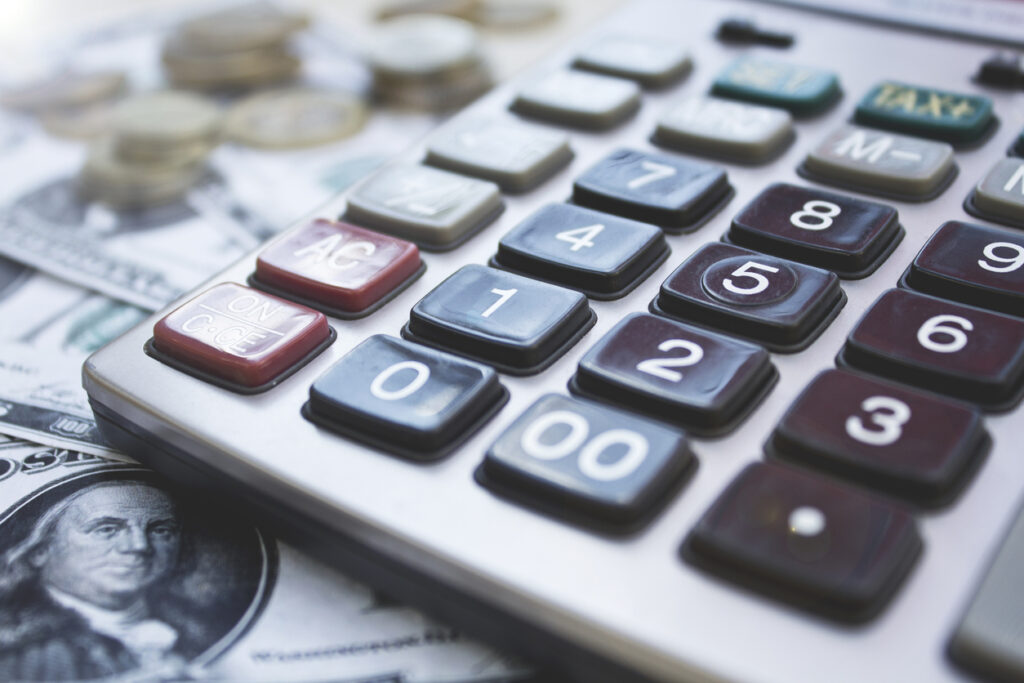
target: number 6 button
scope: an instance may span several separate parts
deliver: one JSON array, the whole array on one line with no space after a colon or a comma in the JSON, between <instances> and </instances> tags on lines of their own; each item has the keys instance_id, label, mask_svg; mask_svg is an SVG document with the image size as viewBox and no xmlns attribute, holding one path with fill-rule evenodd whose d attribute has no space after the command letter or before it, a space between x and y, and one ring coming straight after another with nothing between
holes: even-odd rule
<instances>
[{"instance_id":1,"label":"number 6 button","mask_svg":"<svg viewBox=\"0 0 1024 683\"><path fill-rule=\"evenodd\" d=\"M766 448L769 454L844 477L916 503L935 505L948 502L964 484L990 443L979 412L970 407L895 384L840 370L828 370L816 377L792 405L777 427Z\"/></svg>"},{"instance_id":2,"label":"number 6 button","mask_svg":"<svg viewBox=\"0 0 1024 683\"><path fill-rule=\"evenodd\" d=\"M727 244L711 243L703 246L663 282L659 295L651 305L652 312L749 338L775 351L794 352L805 348L823 331L844 305L846 298L834 273L768 256Z\"/></svg>"},{"instance_id":3,"label":"number 6 button","mask_svg":"<svg viewBox=\"0 0 1024 683\"><path fill-rule=\"evenodd\" d=\"M574 392L618 404L625 408L650 414L703 435L716 435L730 430L751 411L774 384L778 376L767 351L758 346L648 314L634 314L622 321L593 347L581 361L570 387Z\"/></svg>"},{"instance_id":4,"label":"number 6 button","mask_svg":"<svg viewBox=\"0 0 1024 683\"><path fill-rule=\"evenodd\" d=\"M552 394L541 397L503 433L489 450L476 475L479 482L499 494L582 524L599 525L608 532L627 532L635 529L649 518L694 468L696 461L681 433L647 420L594 404Z\"/></svg>"},{"instance_id":5,"label":"number 6 button","mask_svg":"<svg viewBox=\"0 0 1024 683\"><path fill-rule=\"evenodd\" d=\"M489 364L508 374L522 375L538 373L552 363L593 326L596 316L581 293L514 274L478 265L468 265L457 271L428 294L413 307L409 322L402 331L403 336L428 345L442 348Z\"/></svg>"},{"instance_id":6,"label":"number 6 button","mask_svg":"<svg viewBox=\"0 0 1024 683\"><path fill-rule=\"evenodd\" d=\"M854 328L836 362L980 404L984 408L995 411L1008 410L1019 401L1024 390L1024 321L904 290L889 290L876 301Z\"/></svg>"}]
</instances>

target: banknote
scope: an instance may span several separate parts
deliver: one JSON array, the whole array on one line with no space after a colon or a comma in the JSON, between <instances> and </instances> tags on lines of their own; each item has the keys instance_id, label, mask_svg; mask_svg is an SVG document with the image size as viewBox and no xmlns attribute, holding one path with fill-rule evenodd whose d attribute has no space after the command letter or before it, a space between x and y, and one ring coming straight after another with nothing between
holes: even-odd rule
<instances>
[{"instance_id":1,"label":"banknote","mask_svg":"<svg viewBox=\"0 0 1024 683\"><path fill-rule=\"evenodd\" d=\"M23 444L0 451L0 679L7 681L68 680L155 681L169 680L429 682L514 680L527 674L522 665L331 570L229 512L198 501L141 467L68 450Z\"/></svg>"}]
</instances>

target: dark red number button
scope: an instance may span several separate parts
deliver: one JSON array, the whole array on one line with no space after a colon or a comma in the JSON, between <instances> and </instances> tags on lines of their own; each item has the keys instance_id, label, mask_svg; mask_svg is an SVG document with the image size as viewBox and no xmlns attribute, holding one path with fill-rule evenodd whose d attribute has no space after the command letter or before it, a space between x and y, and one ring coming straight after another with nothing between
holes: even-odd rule
<instances>
[{"instance_id":1,"label":"dark red number button","mask_svg":"<svg viewBox=\"0 0 1024 683\"><path fill-rule=\"evenodd\" d=\"M608 402L682 426L695 433L706 435L720 434L731 430L756 406L777 380L778 373L770 360L770 354L761 347L660 317L639 313L627 317L588 351L581 361L570 387L574 392Z\"/></svg>"},{"instance_id":2,"label":"dark red number button","mask_svg":"<svg viewBox=\"0 0 1024 683\"><path fill-rule=\"evenodd\" d=\"M1020 317L1024 316L1024 235L1001 229L951 220L943 225L932 236L913 261L901 284L925 293Z\"/></svg>"},{"instance_id":3,"label":"dark red number button","mask_svg":"<svg viewBox=\"0 0 1024 683\"><path fill-rule=\"evenodd\" d=\"M697 463L684 436L677 430L597 404L551 394L540 398L503 433L488 451L477 473L478 481L500 495L581 524L598 525L610 532L625 532L635 529L656 512Z\"/></svg>"},{"instance_id":4,"label":"dark red number button","mask_svg":"<svg viewBox=\"0 0 1024 683\"><path fill-rule=\"evenodd\" d=\"M574 183L573 202L597 210L656 225L671 233L687 232L698 227L726 203L733 193L725 171L719 167L671 156L620 148L589 169Z\"/></svg>"},{"instance_id":5,"label":"dark red number button","mask_svg":"<svg viewBox=\"0 0 1024 683\"><path fill-rule=\"evenodd\" d=\"M326 347L335 336L322 313L235 283L222 283L200 294L163 318L155 325L153 338L147 348L151 355L186 372L242 393L252 393L265 390L278 383Z\"/></svg>"},{"instance_id":6,"label":"dark red number button","mask_svg":"<svg viewBox=\"0 0 1024 683\"><path fill-rule=\"evenodd\" d=\"M769 454L841 476L915 503L936 505L947 502L959 491L991 442L979 413L970 407L895 384L840 370L828 370L814 379L792 405L777 427L767 446Z\"/></svg>"},{"instance_id":7,"label":"dark red number button","mask_svg":"<svg viewBox=\"0 0 1024 683\"><path fill-rule=\"evenodd\" d=\"M843 364L979 404L984 408L996 411L1007 410L1020 400L1024 384L1024 321L905 290L888 290L876 301L854 328L837 360Z\"/></svg>"},{"instance_id":8,"label":"dark red number button","mask_svg":"<svg viewBox=\"0 0 1024 683\"><path fill-rule=\"evenodd\" d=\"M893 251L904 235L896 209L885 205L825 191L785 184L775 184L766 189L740 212L733 221L728 234L729 241L738 245L830 270L845 278L861 278L873 272Z\"/></svg>"},{"instance_id":9,"label":"dark red number button","mask_svg":"<svg viewBox=\"0 0 1024 683\"><path fill-rule=\"evenodd\" d=\"M257 258L255 273L249 283L295 300L337 317L348 318L369 314L406 285L423 270L418 249L414 244L345 223L320 219L310 222L269 245Z\"/></svg>"},{"instance_id":10,"label":"dark red number button","mask_svg":"<svg viewBox=\"0 0 1024 683\"><path fill-rule=\"evenodd\" d=\"M683 544L683 557L707 570L812 611L846 621L864 621L875 615L886 603L915 562L922 545L913 517L904 511L837 482L775 463L754 463L743 470L705 514Z\"/></svg>"},{"instance_id":11,"label":"dark red number button","mask_svg":"<svg viewBox=\"0 0 1024 683\"><path fill-rule=\"evenodd\" d=\"M666 279L650 309L655 313L714 328L730 334L748 338L776 351L791 352L805 348L825 329L845 303L846 297L835 274L816 268L783 260L727 244L710 243L703 246Z\"/></svg>"}]
</instances>

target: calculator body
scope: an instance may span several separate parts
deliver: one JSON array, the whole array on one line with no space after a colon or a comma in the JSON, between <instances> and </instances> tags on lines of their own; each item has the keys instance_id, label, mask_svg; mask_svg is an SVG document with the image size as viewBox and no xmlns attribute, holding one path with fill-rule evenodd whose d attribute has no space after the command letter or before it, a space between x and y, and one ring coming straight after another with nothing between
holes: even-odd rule
<instances>
[{"instance_id":1,"label":"calculator body","mask_svg":"<svg viewBox=\"0 0 1024 683\"><path fill-rule=\"evenodd\" d=\"M568 131L574 158L565 168L530 192L504 196L505 210L492 224L452 252L423 254L426 272L380 310L360 320L330 320L338 339L295 374L266 393L240 396L157 362L143 350L164 310L89 358L83 381L107 439L147 465L212 495L240 501L292 542L372 585L491 642L580 681L964 681L970 679L945 654L949 639L1024 495L1023 408L984 417L995 445L964 492L949 505L917 514L924 549L906 580L880 614L861 625L844 625L793 608L699 570L679 557L683 540L720 493L747 464L763 458L764 443L790 404L817 373L832 366L853 325L882 292L896 285L907 265L932 233L947 220L975 221L960 204L1024 126L1024 94L979 88L969 79L993 47L788 8L735 1L683 2L648 0L633 3L522 78L502 85L457 117L509 115L507 109L519 87L535 74L564 65L592 38L609 33L632 33L677 40L691 47L694 71L676 86L645 92L639 113L608 132ZM795 172L812 144L849 119L856 100L883 77L990 96L994 102L1000 126L979 149L956 152L959 174L939 198L915 203L859 195L897 207L906 236L874 274L841 283L849 301L816 341L801 352L771 355L781 379L746 420L725 437L690 440L699 467L656 516L631 535L611 536L505 500L478 484L474 475L491 443L543 393L564 393L582 355L624 316L646 309L671 271L700 246L720 239L735 214L772 182L813 185ZM539 207L567 200L574 179L615 147L655 150L649 139L661 110L684 94L707 92L714 75L744 50L835 70L841 79L842 99L824 114L796 121L796 140L778 159L761 165L722 164L737 195L701 228L668 239L672 254L634 290L619 300L591 302L597 325L548 369L534 376L500 376L511 395L507 404L452 455L431 463L410 462L322 430L300 415L312 383L357 344L374 333L398 336L415 304L462 264L487 264L501 236ZM712 39L716 26L726 17L749 15L797 37L789 50L724 45ZM255 267L252 253L208 281L244 283ZM345 195L311 211L310 217L335 218L345 210ZM417 163L426 151L421 143L402 158Z\"/></svg>"}]
</instances>

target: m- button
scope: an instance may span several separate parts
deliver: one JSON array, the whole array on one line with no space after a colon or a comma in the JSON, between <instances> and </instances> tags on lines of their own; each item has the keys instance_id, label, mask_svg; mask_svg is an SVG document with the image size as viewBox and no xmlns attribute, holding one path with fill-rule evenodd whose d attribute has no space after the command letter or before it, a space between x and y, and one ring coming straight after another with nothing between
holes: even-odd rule
<instances>
[{"instance_id":1,"label":"m- button","mask_svg":"<svg viewBox=\"0 0 1024 683\"><path fill-rule=\"evenodd\" d=\"M149 354L179 370L240 393L253 393L268 389L283 380L329 345L336 336L321 313L234 283L222 283L207 290L170 313L155 325L153 337L146 346Z\"/></svg>"},{"instance_id":2,"label":"m- button","mask_svg":"<svg viewBox=\"0 0 1024 683\"><path fill-rule=\"evenodd\" d=\"M936 142L848 125L844 125L829 135L807 155L798 172L809 179L851 189L909 201L925 201L938 195L951 183L957 171L951 146L945 143Z\"/></svg>"}]
</instances>

